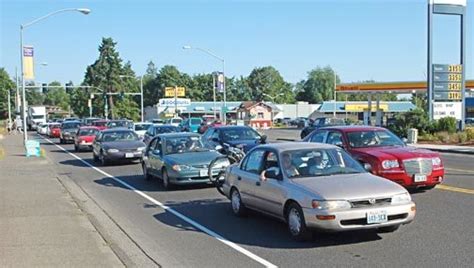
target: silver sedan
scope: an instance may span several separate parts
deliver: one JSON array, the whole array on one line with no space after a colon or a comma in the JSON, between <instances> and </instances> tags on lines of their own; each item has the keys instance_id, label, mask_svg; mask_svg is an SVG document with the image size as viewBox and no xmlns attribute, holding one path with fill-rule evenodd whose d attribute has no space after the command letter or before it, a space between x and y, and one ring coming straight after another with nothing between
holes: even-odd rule
<instances>
[{"instance_id":1,"label":"silver sedan","mask_svg":"<svg viewBox=\"0 0 474 268\"><path fill-rule=\"evenodd\" d=\"M313 230L324 231L343 231L363 229L375 229L381 232L394 232L401 225L410 223L415 218L416 208L409 193L401 186L391 181L373 175L365 171L362 166L343 150L336 146L314 143L279 143L259 146L250 151L240 163L227 168L223 189L225 194L231 201L232 212L240 217L245 214L248 208L277 218L286 222L291 235L298 240L304 240L310 238Z\"/></svg>"}]
</instances>

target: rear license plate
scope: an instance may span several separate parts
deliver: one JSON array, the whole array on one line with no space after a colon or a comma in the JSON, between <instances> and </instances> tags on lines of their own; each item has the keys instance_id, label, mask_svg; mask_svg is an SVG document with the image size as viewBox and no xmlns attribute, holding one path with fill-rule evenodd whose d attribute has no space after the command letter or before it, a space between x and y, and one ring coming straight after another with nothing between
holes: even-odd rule
<instances>
[{"instance_id":1,"label":"rear license plate","mask_svg":"<svg viewBox=\"0 0 474 268\"><path fill-rule=\"evenodd\" d=\"M383 223L388 221L387 212L385 211L371 211L367 213L367 222L368 224Z\"/></svg>"},{"instance_id":2,"label":"rear license plate","mask_svg":"<svg viewBox=\"0 0 474 268\"><path fill-rule=\"evenodd\" d=\"M134 154L132 153L126 153L125 156L125 158L133 158L134 156Z\"/></svg>"},{"instance_id":3,"label":"rear license plate","mask_svg":"<svg viewBox=\"0 0 474 268\"><path fill-rule=\"evenodd\" d=\"M207 177L208 175L208 170L204 169L201 169L200 172L200 177Z\"/></svg>"},{"instance_id":4,"label":"rear license plate","mask_svg":"<svg viewBox=\"0 0 474 268\"><path fill-rule=\"evenodd\" d=\"M427 177L426 179L426 175L416 174L414 176L414 182L422 182L426 181Z\"/></svg>"}]
</instances>

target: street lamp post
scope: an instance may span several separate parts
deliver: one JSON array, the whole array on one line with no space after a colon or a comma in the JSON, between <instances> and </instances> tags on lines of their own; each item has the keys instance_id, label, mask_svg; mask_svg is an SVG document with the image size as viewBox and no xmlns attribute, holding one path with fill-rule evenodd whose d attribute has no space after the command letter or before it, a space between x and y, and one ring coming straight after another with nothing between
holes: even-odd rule
<instances>
[{"instance_id":1,"label":"street lamp post","mask_svg":"<svg viewBox=\"0 0 474 268\"><path fill-rule=\"evenodd\" d=\"M44 16L38 18L28 23L20 25L20 51L21 67L22 89L22 109L23 131L23 140L25 145L28 138L27 135L26 110L26 97L25 86L24 71L23 52L24 54L23 47L23 30L28 27L49 17L60 13L72 11L76 11L81 13L85 15L89 14L92 10L85 8L66 8L68 9L63 9L55 11Z\"/></svg>"},{"instance_id":2,"label":"street lamp post","mask_svg":"<svg viewBox=\"0 0 474 268\"><path fill-rule=\"evenodd\" d=\"M198 47L193 47L189 45L186 45L181 48L186 49L193 49L198 50L207 54L222 62L222 73L224 77L223 84L223 106L221 110L223 123L226 124L226 111L223 110L226 109L226 90L225 71L225 59L218 56L209 50ZM215 103L215 98L214 101Z\"/></svg>"},{"instance_id":3,"label":"street lamp post","mask_svg":"<svg viewBox=\"0 0 474 268\"><path fill-rule=\"evenodd\" d=\"M144 122L144 109L143 92L143 75L138 77L141 79L140 80L140 87L141 105L141 122ZM135 78L137 77L126 75L119 75L120 78L124 78L126 77L131 78Z\"/></svg>"}]
</instances>

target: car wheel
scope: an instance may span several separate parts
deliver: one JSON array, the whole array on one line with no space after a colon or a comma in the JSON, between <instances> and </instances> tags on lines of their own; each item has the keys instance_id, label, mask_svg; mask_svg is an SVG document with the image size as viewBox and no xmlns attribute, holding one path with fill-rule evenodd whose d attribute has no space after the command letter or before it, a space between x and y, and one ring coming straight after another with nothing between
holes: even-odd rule
<instances>
[{"instance_id":1,"label":"car wheel","mask_svg":"<svg viewBox=\"0 0 474 268\"><path fill-rule=\"evenodd\" d=\"M103 153L104 152L101 152L99 158L100 161L102 166L106 166L108 163L108 162Z\"/></svg>"},{"instance_id":2,"label":"car wheel","mask_svg":"<svg viewBox=\"0 0 474 268\"><path fill-rule=\"evenodd\" d=\"M61 137L60 140L59 144L60 142L60 144L64 144L64 141Z\"/></svg>"},{"instance_id":3,"label":"car wheel","mask_svg":"<svg viewBox=\"0 0 474 268\"><path fill-rule=\"evenodd\" d=\"M79 152L79 147L75 144L74 146L75 152Z\"/></svg>"},{"instance_id":4,"label":"car wheel","mask_svg":"<svg viewBox=\"0 0 474 268\"><path fill-rule=\"evenodd\" d=\"M288 228L291 235L295 240L300 241L305 241L311 239L311 233L308 229L306 225L303 212L300 206L295 203L291 203L288 207L286 217Z\"/></svg>"},{"instance_id":5,"label":"car wheel","mask_svg":"<svg viewBox=\"0 0 474 268\"><path fill-rule=\"evenodd\" d=\"M231 205L233 213L237 216L241 217L246 215L247 214L247 210L242 201L241 196L238 190L234 188L231 193Z\"/></svg>"},{"instance_id":6,"label":"car wheel","mask_svg":"<svg viewBox=\"0 0 474 268\"><path fill-rule=\"evenodd\" d=\"M381 227L376 230L380 233L390 233L395 231L399 229L400 225L392 225L394 226Z\"/></svg>"},{"instance_id":7,"label":"car wheel","mask_svg":"<svg viewBox=\"0 0 474 268\"><path fill-rule=\"evenodd\" d=\"M163 169L162 174L162 179L163 185L166 190L170 190L172 187L171 182L170 184L168 173L166 169Z\"/></svg>"},{"instance_id":8,"label":"car wheel","mask_svg":"<svg viewBox=\"0 0 474 268\"><path fill-rule=\"evenodd\" d=\"M147 180L147 181L151 179L152 177L149 173L145 163L142 163L142 168L145 180Z\"/></svg>"},{"instance_id":9,"label":"car wheel","mask_svg":"<svg viewBox=\"0 0 474 268\"><path fill-rule=\"evenodd\" d=\"M428 186L421 188L424 190L430 190L435 188L436 187L436 183L435 185Z\"/></svg>"},{"instance_id":10,"label":"car wheel","mask_svg":"<svg viewBox=\"0 0 474 268\"><path fill-rule=\"evenodd\" d=\"M97 155L95 154L94 150L92 151L93 155L93 160L94 162L98 162L98 160L99 160Z\"/></svg>"}]
</instances>

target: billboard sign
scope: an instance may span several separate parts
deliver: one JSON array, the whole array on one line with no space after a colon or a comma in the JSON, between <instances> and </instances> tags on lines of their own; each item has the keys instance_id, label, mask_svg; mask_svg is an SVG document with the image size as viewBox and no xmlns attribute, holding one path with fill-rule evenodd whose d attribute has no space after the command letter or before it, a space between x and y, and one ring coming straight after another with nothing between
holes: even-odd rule
<instances>
[{"instance_id":1,"label":"billboard sign","mask_svg":"<svg viewBox=\"0 0 474 268\"><path fill-rule=\"evenodd\" d=\"M23 75L24 79L31 80L35 79L34 78L34 50L32 46L24 46L23 49Z\"/></svg>"},{"instance_id":2,"label":"billboard sign","mask_svg":"<svg viewBox=\"0 0 474 268\"><path fill-rule=\"evenodd\" d=\"M437 120L442 118L445 117L453 117L457 119L457 120L461 120L462 118L462 103L460 102L435 102L433 105L434 110L433 119Z\"/></svg>"},{"instance_id":3,"label":"billboard sign","mask_svg":"<svg viewBox=\"0 0 474 268\"><path fill-rule=\"evenodd\" d=\"M159 99L158 106L161 107L167 107L184 106L188 106L191 104L191 100L186 98L161 98L163 99Z\"/></svg>"},{"instance_id":4,"label":"billboard sign","mask_svg":"<svg viewBox=\"0 0 474 268\"><path fill-rule=\"evenodd\" d=\"M175 97L175 87L165 87L165 97ZM185 95L185 87L177 87L176 90L176 97L184 97Z\"/></svg>"}]
</instances>

